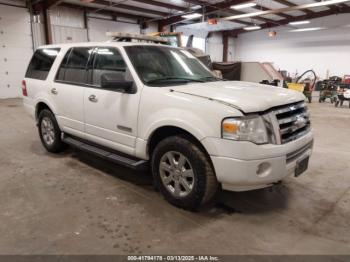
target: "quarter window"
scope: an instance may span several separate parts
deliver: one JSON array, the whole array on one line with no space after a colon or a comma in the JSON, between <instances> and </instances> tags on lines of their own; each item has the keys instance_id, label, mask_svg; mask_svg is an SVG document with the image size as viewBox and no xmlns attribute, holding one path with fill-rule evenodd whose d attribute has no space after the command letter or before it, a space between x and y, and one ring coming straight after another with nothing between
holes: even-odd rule
<instances>
[{"instance_id":1,"label":"quarter window","mask_svg":"<svg viewBox=\"0 0 350 262\"><path fill-rule=\"evenodd\" d=\"M44 80L46 79L53 64L60 50L59 48L45 48L43 49L38 49L34 54L28 67L25 77L27 78L31 78L40 80Z\"/></svg>"}]
</instances>

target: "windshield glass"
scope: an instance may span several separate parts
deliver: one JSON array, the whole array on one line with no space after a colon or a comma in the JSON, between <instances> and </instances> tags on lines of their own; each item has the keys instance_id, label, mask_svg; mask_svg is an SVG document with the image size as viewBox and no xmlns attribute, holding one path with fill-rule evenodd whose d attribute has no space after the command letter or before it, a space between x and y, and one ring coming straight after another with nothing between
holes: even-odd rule
<instances>
[{"instance_id":1,"label":"windshield glass","mask_svg":"<svg viewBox=\"0 0 350 262\"><path fill-rule=\"evenodd\" d=\"M125 49L131 61L141 80L146 84L152 86L162 86L182 84L192 82L198 82L217 81L218 79L211 73L209 69L199 62L200 61L187 51L183 49L174 48L163 46L127 46Z\"/></svg>"}]
</instances>

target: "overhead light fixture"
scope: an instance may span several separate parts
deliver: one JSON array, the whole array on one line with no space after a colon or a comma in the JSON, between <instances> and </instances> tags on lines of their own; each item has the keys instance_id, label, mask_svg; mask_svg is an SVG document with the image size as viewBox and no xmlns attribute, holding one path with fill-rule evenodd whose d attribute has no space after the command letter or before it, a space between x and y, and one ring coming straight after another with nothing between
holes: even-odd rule
<instances>
[{"instance_id":1,"label":"overhead light fixture","mask_svg":"<svg viewBox=\"0 0 350 262\"><path fill-rule=\"evenodd\" d=\"M80 0L80 2L85 3L91 3L95 1L96 0Z\"/></svg>"},{"instance_id":2,"label":"overhead light fixture","mask_svg":"<svg viewBox=\"0 0 350 262\"><path fill-rule=\"evenodd\" d=\"M308 24L311 22L309 21L304 20L306 21L301 21L289 22L290 25L299 25Z\"/></svg>"},{"instance_id":3,"label":"overhead light fixture","mask_svg":"<svg viewBox=\"0 0 350 262\"><path fill-rule=\"evenodd\" d=\"M187 19L194 19L202 17L202 14L196 13L193 13L189 14L183 15L180 17Z\"/></svg>"},{"instance_id":4,"label":"overhead light fixture","mask_svg":"<svg viewBox=\"0 0 350 262\"><path fill-rule=\"evenodd\" d=\"M238 19L247 18L265 15L270 14L276 14L289 11L306 9L315 7L333 5L346 2L349 2L350 0L327 0L325 1L312 3L294 6L276 9L274 9L263 11L259 11L251 13L247 13L236 15L231 16L223 18L225 20L231 20Z\"/></svg>"},{"instance_id":5,"label":"overhead light fixture","mask_svg":"<svg viewBox=\"0 0 350 262\"><path fill-rule=\"evenodd\" d=\"M238 10L247 8L256 6L257 4L254 2L249 2L245 3L236 5L233 5L229 8L233 9Z\"/></svg>"},{"instance_id":6,"label":"overhead light fixture","mask_svg":"<svg viewBox=\"0 0 350 262\"><path fill-rule=\"evenodd\" d=\"M318 27L314 27L310 28L303 28L291 30L288 32L302 32L311 31L315 31L324 29L326 28Z\"/></svg>"},{"instance_id":7,"label":"overhead light fixture","mask_svg":"<svg viewBox=\"0 0 350 262\"><path fill-rule=\"evenodd\" d=\"M254 26L249 26L242 28L247 31L257 30L261 29L261 26L256 25Z\"/></svg>"}]
</instances>

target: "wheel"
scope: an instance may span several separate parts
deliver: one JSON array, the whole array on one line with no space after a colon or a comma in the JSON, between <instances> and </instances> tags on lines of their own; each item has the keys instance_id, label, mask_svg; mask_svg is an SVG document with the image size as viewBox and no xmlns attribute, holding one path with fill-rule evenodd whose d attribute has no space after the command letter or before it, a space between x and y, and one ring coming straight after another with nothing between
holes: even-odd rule
<instances>
[{"instance_id":1,"label":"wheel","mask_svg":"<svg viewBox=\"0 0 350 262\"><path fill-rule=\"evenodd\" d=\"M39 114L38 129L40 138L43 145L46 149L48 151L53 153L57 153L62 151L65 149L66 145L62 142L61 137L61 131L56 120L54 115L50 110L44 109Z\"/></svg>"},{"instance_id":2,"label":"wheel","mask_svg":"<svg viewBox=\"0 0 350 262\"><path fill-rule=\"evenodd\" d=\"M189 210L195 210L199 207L212 201L218 191L219 187L213 168L210 162L209 158L203 150L188 138L181 136L172 136L161 141L154 150L152 155L151 166L155 184L167 201L176 206Z\"/></svg>"}]
</instances>

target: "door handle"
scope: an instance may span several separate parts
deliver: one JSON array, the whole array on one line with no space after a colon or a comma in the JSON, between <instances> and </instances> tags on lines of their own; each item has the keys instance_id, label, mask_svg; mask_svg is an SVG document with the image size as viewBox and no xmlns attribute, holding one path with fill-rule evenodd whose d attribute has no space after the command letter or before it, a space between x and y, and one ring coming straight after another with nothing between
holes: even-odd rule
<instances>
[{"instance_id":1,"label":"door handle","mask_svg":"<svg viewBox=\"0 0 350 262\"><path fill-rule=\"evenodd\" d=\"M98 100L95 95L91 95L87 98L92 102L97 102Z\"/></svg>"},{"instance_id":2,"label":"door handle","mask_svg":"<svg viewBox=\"0 0 350 262\"><path fill-rule=\"evenodd\" d=\"M59 93L58 92L56 88L52 88L51 91L51 93L55 95Z\"/></svg>"}]
</instances>

